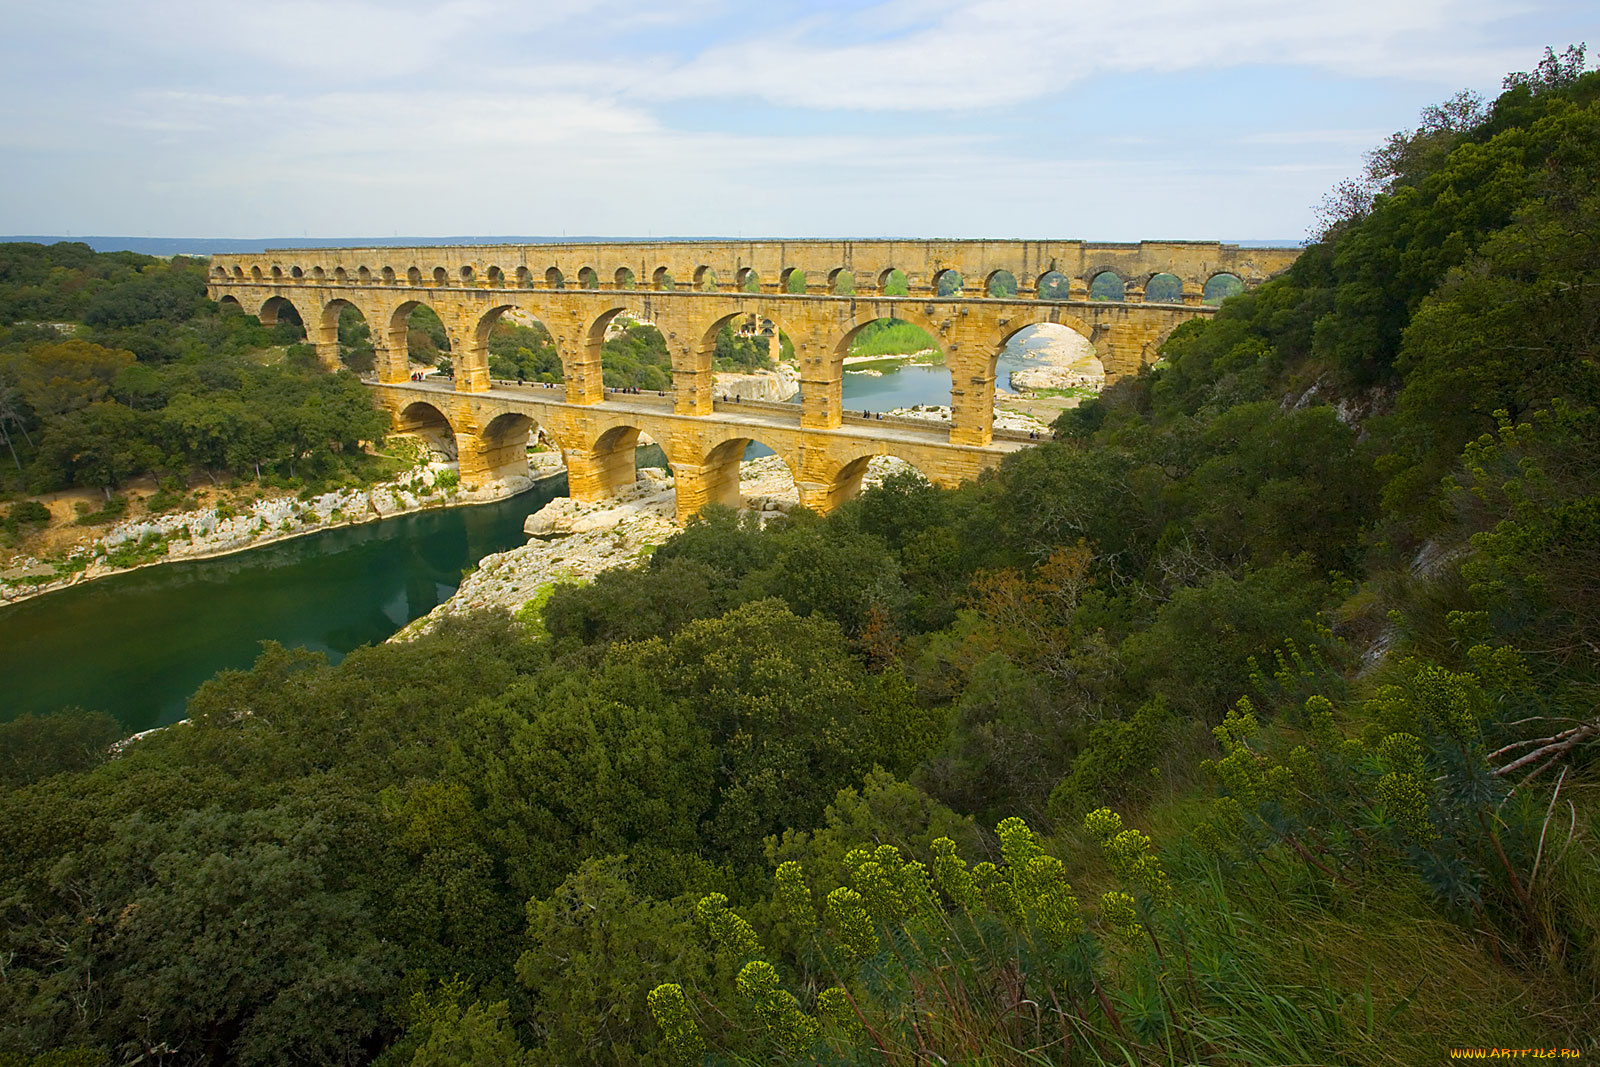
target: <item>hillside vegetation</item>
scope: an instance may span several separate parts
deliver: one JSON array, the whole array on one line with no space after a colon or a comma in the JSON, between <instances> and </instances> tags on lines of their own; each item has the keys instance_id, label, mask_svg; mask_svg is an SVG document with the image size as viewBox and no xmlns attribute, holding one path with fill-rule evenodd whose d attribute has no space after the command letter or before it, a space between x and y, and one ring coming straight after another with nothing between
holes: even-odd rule
<instances>
[{"instance_id":1,"label":"hillside vegetation","mask_svg":"<svg viewBox=\"0 0 1600 1067\"><path fill-rule=\"evenodd\" d=\"M0 1049L0 1064L1337 1064L1410 1065L1447 1061L1453 1047L1600 1050L1600 804L1597 800L1600 564L1600 82L1577 54L1513 77L1492 107L1458 98L1382 148L1294 269L1172 335L1161 366L1062 416L1058 440L1018 454L994 475L950 492L903 474L834 512L763 530L714 509L633 569L556 590L515 617L483 616L328 665L312 654L269 646L252 671L223 673L191 698L190 721L104 758L105 721L69 713L0 727Z\"/></svg>"},{"instance_id":2,"label":"hillside vegetation","mask_svg":"<svg viewBox=\"0 0 1600 1067\"><path fill-rule=\"evenodd\" d=\"M126 253L95 253L83 244L0 244L0 479L0 494L41 493L76 487L99 488L107 500L133 477L155 474L180 493L191 479L260 481L294 488L370 481L393 468L365 454L360 444L382 439L389 423L353 376L324 374L297 324L269 326L205 299L205 262L182 257L163 260Z\"/></svg>"}]
</instances>

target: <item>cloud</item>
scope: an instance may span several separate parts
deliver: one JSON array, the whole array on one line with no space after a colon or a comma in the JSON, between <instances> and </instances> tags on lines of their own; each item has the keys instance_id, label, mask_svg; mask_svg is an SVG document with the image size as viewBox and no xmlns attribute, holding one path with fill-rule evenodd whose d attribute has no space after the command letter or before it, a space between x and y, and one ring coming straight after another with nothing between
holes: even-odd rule
<instances>
[{"instance_id":1,"label":"cloud","mask_svg":"<svg viewBox=\"0 0 1600 1067\"><path fill-rule=\"evenodd\" d=\"M1375 78L1410 78L1454 86L1508 69L1529 51L1489 31L1518 10L1486 0L1349 0L1341 4L1287 4L1279 0L1236 0L1228 4L1201 4L1186 0L1149 0L1132 6L1056 0L988 0L945 7L935 19L918 22L910 12L929 10L923 0L893 0L867 12L904 28L887 36L862 31L869 21L849 13L808 20L759 39L742 39L711 47L654 82L658 93L691 98L739 86L771 102L840 109L961 110L1014 106L1102 76L1233 68L1255 65L1311 67L1342 75Z\"/></svg>"},{"instance_id":2,"label":"cloud","mask_svg":"<svg viewBox=\"0 0 1600 1067\"><path fill-rule=\"evenodd\" d=\"M1503 70L1533 65L1551 20L1481 0L1351 0L1339 7L1242 0L1227 5L1155 0L1120 6L1074 0L816 0L802 10L721 0L572 0L560 5L513 0L276 0L273 5L80 0L16 6L0 49L0 140L12 154L0 179L0 229L259 235L514 232L793 234L1064 234L1097 238L1282 236L1304 231L1311 204L1375 142L1441 93L1467 84L1491 89ZM1207 86L1214 98L1172 104L1172 85Z\"/></svg>"}]
</instances>

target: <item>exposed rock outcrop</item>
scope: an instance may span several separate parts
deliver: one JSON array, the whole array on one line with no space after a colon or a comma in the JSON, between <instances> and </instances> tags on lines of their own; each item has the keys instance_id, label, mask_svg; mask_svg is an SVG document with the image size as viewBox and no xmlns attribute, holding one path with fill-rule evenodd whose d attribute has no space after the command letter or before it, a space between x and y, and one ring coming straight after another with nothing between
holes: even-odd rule
<instances>
[{"instance_id":1,"label":"exposed rock outcrop","mask_svg":"<svg viewBox=\"0 0 1600 1067\"><path fill-rule=\"evenodd\" d=\"M1045 423L1030 415L1005 409L997 406L994 413L993 427L998 430L1049 433L1049 428ZM909 407L895 408L885 414L897 417L948 422L951 416L951 407L938 405L916 405Z\"/></svg>"},{"instance_id":2,"label":"exposed rock outcrop","mask_svg":"<svg viewBox=\"0 0 1600 1067\"><path fill-rule=\"evenodd\" d=\"M799 392L800 382L800 371L792 365L780 363L767 370L749 373L718 372L715 376L715 392L718 397L725 396L738 399L774 402L786 402Z\"/></svg>"}]
</instances>

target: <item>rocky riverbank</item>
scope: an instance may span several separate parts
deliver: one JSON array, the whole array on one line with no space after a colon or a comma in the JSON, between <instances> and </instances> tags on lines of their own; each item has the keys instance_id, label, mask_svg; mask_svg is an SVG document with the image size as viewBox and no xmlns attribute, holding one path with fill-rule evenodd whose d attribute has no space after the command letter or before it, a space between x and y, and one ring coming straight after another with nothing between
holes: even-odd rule
<instances>
[{"instance_id":1,"label":"rocky riverbank","mask_svg":"<svg viewBox=\"0 0 1600 1067\"><path fill-rule=\"evenodd\" d=\"M616 567L640 565L652 551L678 530L670 472L645 467L631 489L611 500L589 504L558 497L528 518L526 528L532 537L527 545L483 558L450 599L397 633L391 640L405 640L426 632L445 618L492 610L519 611L531 602L540 603L557 584L588 581L602 571ZM776 456L746 461L740 469L745 509L774 519L798 505L798 495L786 465ZM873 460L863 478L863 487L875 485L906 464L889 456Z\"/></svg>"},{"instance_id":2,"label":"rocky riverbank","mask_svg":"<svg viewBox=\"0 0 1600 1067\"><path fill-rule=\"evenodd\" d=\"M1012 390L1026 394L1044 392L1071 392L1089 396L1099 392L1105 385L1104 369L1087 341L1075 334L1047 340L1036 339L1027 346L1027 355L1034 365L1010 373L1009 386Z\"/></svg>"},{"instance_id":3,"label":"rocky riverbank","mask_svg":"<svg viewBox=\"0 0 1600 1067\"><path fill-rule=\"evenodd\" d=\"M533 476L519 476L473 489L460 488L454 468L441 464L420 465L393 480L365 489L351 489L322 494L305 500L290 496L257 500L242 508L219 506L160 515L147 515L117 523L105 534L71 550L62 560L50 561L24 557L13 559L0 576L0 603L12 603L91 580L155 564L207 558L238 552L336 527L375 521L432 508L492 502L520 493L551 472L536 465Z\"/></svg>"},{"instance_id":4,"label":"rocky riverbank","mask_svg":"<svg viewBox=\"0 0 1600 1067\"><path fill-rule=\"evenodd\" d=\"M717 372L715 376L715 392L718 397L727 397L733 399L785 403L800 391L800 373L797 367L779 362L770 369L748 373Z\"/></svg>"},{"instance_id":5,"label":"rocky riverbank","mask_svg":"<svg viewBox=\"0 0 1600 1067\"><path fill-rule=\"evenodd\" d=\"M994 412L993 425L996 430L1018 431L1029 433L1038 432L1045 436L1050 434L1048 425L1032 415L999 407L998 400ZM949 406L933 405L914 405L890 410L886 414L895 417L924 420L934 422L950 420L952 410Z\"/></svg>"}]
</instances>

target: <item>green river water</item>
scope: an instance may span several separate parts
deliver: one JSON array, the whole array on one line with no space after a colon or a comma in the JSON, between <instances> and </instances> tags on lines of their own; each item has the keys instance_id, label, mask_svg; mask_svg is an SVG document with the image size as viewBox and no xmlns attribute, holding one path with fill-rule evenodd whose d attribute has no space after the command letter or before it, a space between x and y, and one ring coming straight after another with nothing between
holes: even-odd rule
<instances>
[{"instance_id":1,"label":"green river water","mask_svg":"<svg viewBox=\"0 0 1600 1067\"><path fill-rule=\"evenodd\" d=\"M332 662L362 644L379 642L449 597L459 585L462 571L484 556L524 544L523 519L566 488L564 478L500 503L433 511L320 533L211 560L166 564L97 580L0 609L0 721L71 705L112 713L132 732L182 719L189 694L219 670L249 667L265 639L324 652ZM949 402L950 374L946 368L910 366L878 376L847 374L843 396L847 407L882 410L901 405ZM1001 360L1001 383L1013 367L1028 365L1028 353L1020 347ZM639 449L638 464L665 466L665 456L654 446ZM755 443L746 458L771 453Z\"/></svg>"},{"instance_id":2,"label":"green river water","mask_svg":"<svg viewBox=\"0 0 1600 1067\"><path fill-rule=\"evenodd\" d=\"M266 639L323 652L334 662L359 645L379 642L449 597L460 584L462 571L486 555L527 543L522 528L526 516L566 489L564 477L498 503L436 510L323 532L215 559L165 564L89 582L0 609L0 721L73 705L112 713L132 732L182 719L188 695L220 669L249 667Z\"/></svg>"}]
</instances>

